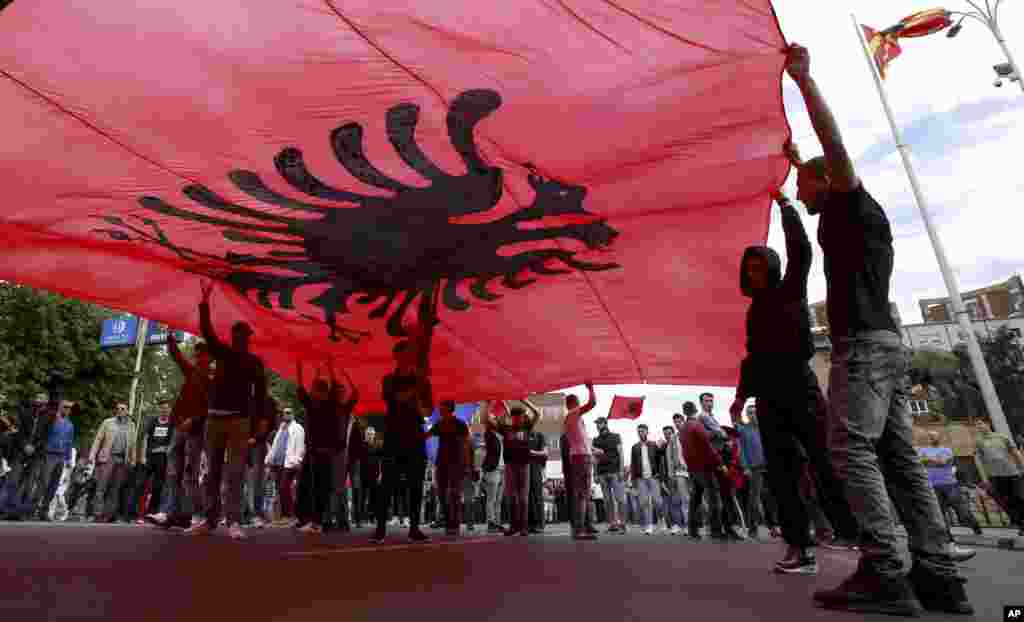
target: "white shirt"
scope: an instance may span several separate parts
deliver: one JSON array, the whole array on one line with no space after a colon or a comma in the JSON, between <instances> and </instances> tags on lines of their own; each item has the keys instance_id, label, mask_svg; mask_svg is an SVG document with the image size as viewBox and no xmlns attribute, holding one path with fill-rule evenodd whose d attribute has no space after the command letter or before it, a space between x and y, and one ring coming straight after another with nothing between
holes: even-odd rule
<instances>
[{"instance_id":1,"label":"white shirt","mask_svg":"<svg viewBox=\"0 0 1024 622\"><path fill-rule=\"evenodd\" d=\"M652 477L652 472L649 453L650 447L648 444L644 443L641 448L641 456L642 464L641 473L642 477L646 479Z\"/></svg>"}]
</instances>

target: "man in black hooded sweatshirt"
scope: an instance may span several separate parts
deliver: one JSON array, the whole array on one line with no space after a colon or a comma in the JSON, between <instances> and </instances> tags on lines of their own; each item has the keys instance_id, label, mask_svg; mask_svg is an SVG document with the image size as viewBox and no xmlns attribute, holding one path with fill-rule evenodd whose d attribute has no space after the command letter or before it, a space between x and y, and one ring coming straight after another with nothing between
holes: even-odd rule
<instances>
[{"instance_id":1,"label":"man in black hooded sweatshirt","mask_svg":"<svg viewBox=\"0 0 1024 622\"><path fill-rule=\"evenodd\" d=\"M773 197L780 207L787 252L786 274L782 275L780 258L774 250L764 246L753 246L746 249L741 262L740 283L742 292L752 299L746 318L748 356L743 360L737 396L730 410L734 421L739 421L744 403L750 397L757 397L761 438L767 463L768 484L777 501L784 540L788 546L786 557L775 564L777 572L789 574L816 574L817 566L812 547L809 513L799 489L803 446L826 490L838 491L826 448L819 442L817 412L818 380L808 364L814 353L807 299L807 282L812 260L811 244L795 208L785 196L777 193ZM843 538L856 536L856 526L847 508L835 527ZM835 493L828 501L835 507L846 504L841 495ZM791 143L785 146L792 160L797 161L799 157Z\"/></svg>"}]
</instances>

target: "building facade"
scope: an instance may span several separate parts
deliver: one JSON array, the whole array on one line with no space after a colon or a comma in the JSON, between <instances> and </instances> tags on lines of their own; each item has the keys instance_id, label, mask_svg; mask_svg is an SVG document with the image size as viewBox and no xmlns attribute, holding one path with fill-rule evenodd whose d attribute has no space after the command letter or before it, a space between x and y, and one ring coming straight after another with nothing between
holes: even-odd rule
<instances>
[{"instance_id":1,"label":"building facade","mask_svg":"<svg viewBox=\"0 0 1024 622\"><path fill-rule=\"evenodd\" d=\"M961 294L961 298L972 320L1004 320L1013 318L1024 317L1024 283L1020 275L1014 275L1007 280ZM950 297L919 300L919 305L924 323L949 323L955 320Z\"/></svg>"}]
</instances>

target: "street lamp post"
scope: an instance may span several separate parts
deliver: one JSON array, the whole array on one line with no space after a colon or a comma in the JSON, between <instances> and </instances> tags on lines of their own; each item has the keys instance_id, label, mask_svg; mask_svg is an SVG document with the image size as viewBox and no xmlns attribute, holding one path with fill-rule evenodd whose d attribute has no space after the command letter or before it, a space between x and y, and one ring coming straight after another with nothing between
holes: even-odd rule
<instances>
[{"instance_id":1,"label":"street lamp post","mask_svg":"<svg viewBox=\"0 0 1024 622\"><path fill-rule=\"evenodd\" d=\"M1024 77L1007 44L998 23L999 11L1003 0L964 0L974 9L970 11L962 12L951 11L951 15L960 17L959 21L947 31L947 37L952 38L958 35L966 19L973 19L983 24L995 37L1007 59L1011 72L1009 79L1016 82L1024 93ZM1000 78L1004 77L997 68L997 73Z\"/></svg>"}]
</instances>

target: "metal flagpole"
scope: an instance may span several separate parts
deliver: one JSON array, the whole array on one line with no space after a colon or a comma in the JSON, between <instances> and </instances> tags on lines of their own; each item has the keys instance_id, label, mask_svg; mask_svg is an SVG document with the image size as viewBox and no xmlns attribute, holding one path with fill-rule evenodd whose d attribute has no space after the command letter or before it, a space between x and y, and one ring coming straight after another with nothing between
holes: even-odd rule
<instances>
[{"instance_id":1,"label":"metal flagpole","mask_svg":"<svg viewBox=\"0 0 1024 622\"><path fill-rule=\"evenodd\" d=\"M855 16L851 16L856 33L875 83L899 152L912 188L913 193L935 253L941 272L949 293L954 311L962 333L964 333L972 366L980 384L985 404L992 420L994 430L1013 438L1007 422L993 384L968 314L962 300L959 288L950 266L943 247L935 229L928 207L910 158L909 147L903 141L875 62L870 52L861 27Z\"/></svg>"},{"instance_id":2,"label":"metal flagpole","mask_svg":"<svg viewBox=\"0 0 1024 622\"><path fill-rule=\"evenodd\" d=\"M137 403L137 394L141 371L142 361L148 334L149 319L142 319L138 324L138 331L136 339L136 348L137 352L133 378L130 391L129 402L129 418L134 420Z\"/></svg>"}]
</instances>

